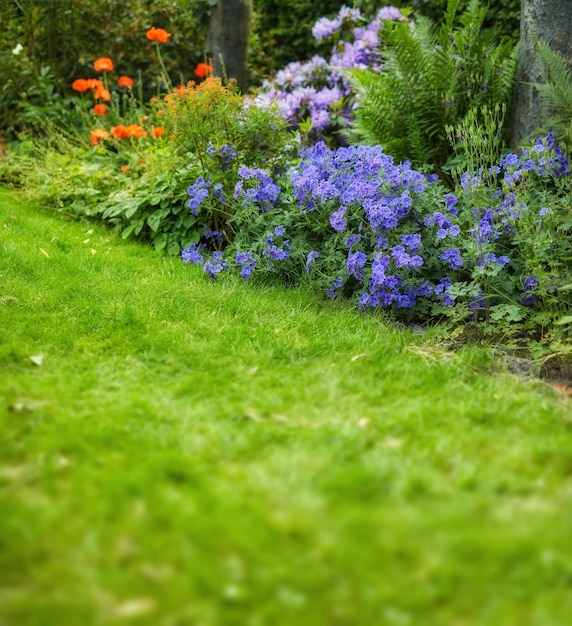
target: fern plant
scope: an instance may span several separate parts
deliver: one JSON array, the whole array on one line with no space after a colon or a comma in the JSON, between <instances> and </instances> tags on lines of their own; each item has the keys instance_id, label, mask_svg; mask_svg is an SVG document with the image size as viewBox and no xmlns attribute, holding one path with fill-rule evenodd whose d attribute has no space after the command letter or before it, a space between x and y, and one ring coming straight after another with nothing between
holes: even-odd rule
<instances>
[{"instance_id":1,"label":"fern plant","mask_svg":"<svg viewBox=\"0 0 572 626\"><path fill-rule=\"evenodd\" d=\"M419 169L429 166L437 172L445 182L449 182L447 162L453 155L453 149L448 139L446 128L460 124L469 112L507 102L511 96L517 64L517 49L509 40L498 42L495 31L482 29L487 9L480 6L477 0L471 0L463 13L458 17L460 0L449 0L442 22L437 26L425 17L418 17L414 27L405 22L385 24L384 39L386 46L383 51L385 64L380 74L369 70L350 70L345 74L354 86L358 95L356 118L349 136L352 143L381 144L387 152L399 159L408 159Z\"/></svg>"},{"instance_id":2,"label":"fern plant","mask_svg":"<svg viewBox=\"0 0 572 626\"><path fill-rule=\"evenodd\" d=\"M536 42L536 52L546 71L548 81L543 84L533 84L538 90L544 107L548 115L546 126L554 130L556 138L559 142L565 143L568 149L572 149L572 69L562 54L551 49L549 45L543 42Z\"/></svg>"}]
</instances>

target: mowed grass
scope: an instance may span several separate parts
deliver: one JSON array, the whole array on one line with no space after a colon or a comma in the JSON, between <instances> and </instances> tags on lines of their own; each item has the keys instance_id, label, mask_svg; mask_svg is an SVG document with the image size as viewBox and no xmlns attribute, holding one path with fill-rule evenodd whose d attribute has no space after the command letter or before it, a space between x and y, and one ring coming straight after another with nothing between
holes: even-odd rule
<instances>
[{"instance_id":1,"label":"mowed grass","mask_svg":"<svg viewBox=\"0 0 572 626\"><path fill-rule=\"evenodd\" d=\"M198 270L139 245L118 240L102 226L68 221L30 205L19 193L0 191L0 625L5 626L79 626L127 624L162 626L418 626L563 626L572 623L572 428L570 403L543 383L520 380L502 371L484 351L470 347L455 353L444 350L430 332L423 338L386 325L379 319L298 290L244 283L230 277L214 284Z\"/></svg>"}]
</instances>

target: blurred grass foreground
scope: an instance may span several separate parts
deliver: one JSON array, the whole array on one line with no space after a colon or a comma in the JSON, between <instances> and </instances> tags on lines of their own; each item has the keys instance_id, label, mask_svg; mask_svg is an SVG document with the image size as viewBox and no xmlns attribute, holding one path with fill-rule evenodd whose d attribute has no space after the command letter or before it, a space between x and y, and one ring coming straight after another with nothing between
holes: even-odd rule
<instances>
[{"instance_id":1,"label":"blurred grass foreground","mask_svg":"<svg viewBox=\"0 0 572 626\"><path fill-rule=\"evenodd\" d=\"M565 626L572 617L572 460L570 404L545 384L508 375L479 347L448 352L430 330L423 338L385 324L379 316L362 314L339 302L325 302L301 289L291 290L228 276L214 283L201 271L138 244L118 240L103 226L63 220L28 203L18 192L1 191L0 196L0 620L2 626L145 624L156 626L422 625Z\"/></svg>"}]
</instances>

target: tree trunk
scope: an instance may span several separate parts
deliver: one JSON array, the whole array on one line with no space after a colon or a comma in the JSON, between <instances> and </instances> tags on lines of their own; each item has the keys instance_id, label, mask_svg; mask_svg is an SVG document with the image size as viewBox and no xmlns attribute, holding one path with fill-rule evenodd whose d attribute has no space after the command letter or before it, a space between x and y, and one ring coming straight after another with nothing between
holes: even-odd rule
<instances>
[{"instance_id":1,"label":"tree trunk","mask_svg":"<svg viewBox=\"0 0 572 626\"><path fill-rule=\"evenodd\" d=\"M222 78L224 83L235 78L240 89L244 91L247 85L247 77L246 66L252 4L252 0L218 0L211 13L208 47L213 59L214 75Z\"/></svg>"},{"instance_id":2,"label":"tree trunk","mask_svg":"<svg viewBox=\"0 0 572 626\"><path fill-rule=\"evenodd\" d=\"M515 147L543 124L547 117L546 113L542 110L538 92L530 83L545 83L546 79L543 66L535 56L535 41L542 41L549 45L552 50L560 52L564 57L572 62L572 0L521 0L521 37L519 59L512 111L512 145Z\"/></svg>"}]
</instances>

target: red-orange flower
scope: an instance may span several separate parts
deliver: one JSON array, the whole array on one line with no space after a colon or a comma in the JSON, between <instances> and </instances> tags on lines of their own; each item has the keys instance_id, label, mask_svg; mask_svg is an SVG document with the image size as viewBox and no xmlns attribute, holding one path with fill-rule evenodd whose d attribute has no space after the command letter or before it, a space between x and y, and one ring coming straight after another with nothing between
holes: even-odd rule
<instances>
[{"instance_id":1,"label":"red-orange flower","mask_svg":"<svg viewBox=\"0 0 572 626\"><path fill-rule=\"evenodd\" d=\"M95 115L107 116L107 109L105 104L96 104L93 109L94 116Z\"/></svg>"},{"instance_id":2,"label":"red-orange flower","mask_svg":"<svg viewBox=\"0 0 572 626\"><path fill-rule=\"evenodd\" d=\"M199 78L203 78L205 77L209 74L213 72L213 67L207 63L201 62L199 63L198 63L194 70L195 76L196 74Z\"/></svg>"},{"instance_id":3,"label":"red-orange flower","mask_svg":"<svg viewBox=\"0 0 572 626\"><path fill-rule=\"evenodd\" d=\"M119 125L115 127L110 128L113 135L116 139L121 139L129 137L130 135L128 128L123 125Z\"/></svg>"},{"instance_id":4,"label":"red-orange flower","mask_svg":"<svg viewBox=\"0 0 572 626\"><path fill-rule=\"evenodd\" d=\"M165 43L168 39L172 35L165 30L161 28L155 28L154 25L151 29L146 32L147 39L160 43Z\"/></svg>"},{"instance_id":5,"label":"red-orange flower","mask_svg":"<svg viewBox=\"0 0 572 626\"><path fill-rule=\"evenodd\" d=\"M147 133L142 127L135 124L132 124L127 127L123 125L119 125L111 128L113 136L117 139L122 139L130 137L140 138L146 136Z\"/></svg>"},{"instance_id":6,"label":"red-orange flower","mask_svg":"<svg viewBox=\"0 0 572 626\"><path fill-rule=\"evenodd\" d=\"M101 140L105 140L109 138L110 134L103 129L97 128L90 131L90 141L92 145L98 145Z\"/></svg>"},{"instance_id":7,"label":"red-orange flower","mask_svg":"<svg viewBox=\"0 0 572 626\"><path fill-rule=\"evenodd\" d=\"M125 173L131 173L132 170L126 165L121 165L120 168L121 171Z\"/></svg>"},{"instance_id":8,"label":"red-orange flower","mask_svg":"<svg viewBox=\"0 0 572 626\"><path fill-rule=\"evenodd\" d=\"M127 127L127 129L132 137L139 138L143 137L147 135L147 133L141 126L134 124L132 124Z\"/></svg>"},{"instance_id":9,"label":"red-orange flower","mask_svg":"<svg viewBox=\"0 0 572 626\"><path fill-rule=\"evenodd\" d=\"M102 57L104 58L98 58L94 63L94 69L99 72L108 72L113 71L114 67L112 60L109 58Z\"/></svg>"},{"instance_id":10,"label":"red-orange flower","mask_svg":"<svg viewBox=\"0 0 572 626\"><path fill-rule=\"evenodd\" d=\"M90 85L88 80L80 78L81 79L76 79L72 84L72 89L81 93L82 93L90 89Z\"/></svg>"},{"instance_id":11,"label":"red-orange flower","mask_svg":"<svg viewBox=\"0 0 572 626\"><path fill-rule=\"evenodd\" d=\"M124 88L132 88L134 85L134 80L127 76L120 76L118 80L118 86Z\"/></svg>"},{"instance_id":12,"label":"red-orange flower","mask_svg":"<svg viewBox=\"0 0 572 626\"><path fill-rule=\"evenodd\" d=\"M159 138L163 136L165 132L165 131L164 127L159 126L154 128L153 127L152 134L155 138Z\"/></svg>"},{"instance_id":13,"label":"red-orange flower","mask_svg":"<svg viewBox=\"0 0 572 626\"><path fill-rule=\"evenodd\" d=\"M87 81L89 89L94 90L94 97L97 99L102 99L106 101L111 101L111 95L109 91L105 88L101 80L97 79L90 79Z\"/></svg>"},{"instance_id":14,"label":"red-orange flower","mask_svg":"<svg viewBox=\"0 0 572 626\"><path fill-rule=\"evenodd\" d=\"M96 86L95 93L95 98L97 99L101 99L107 102L111 100L111 95L109 91L100 83L100 84Z\"/></svg>"}]
</instances>

